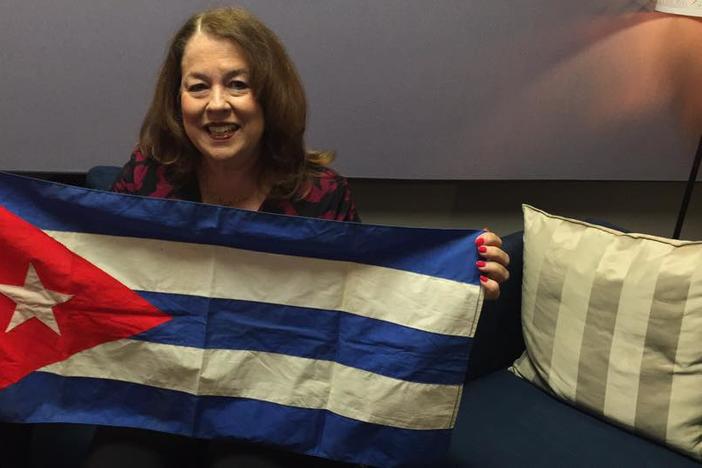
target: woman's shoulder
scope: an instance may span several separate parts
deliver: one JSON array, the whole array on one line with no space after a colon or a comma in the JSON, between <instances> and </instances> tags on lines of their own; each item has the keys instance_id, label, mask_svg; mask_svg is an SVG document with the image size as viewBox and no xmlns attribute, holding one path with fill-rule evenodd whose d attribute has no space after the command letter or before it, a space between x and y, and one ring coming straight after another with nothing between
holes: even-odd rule
<instances>
[{"instance_id":1,"label":"woman's shoulder","mask_svg":"<svg viewBox=\"0 0 702 468\"><path fill-rule=\"evenodd\" d=\"M310 176L308 180L309 182L305 188L305 195L303 198L308 201L320 201L326 198L334 197L349 191L349 184L347 179L329 166L316 166L309 171Z\"/></svg>"},{"instance_id":2,"label":"woman's shoulder","mask_svg":"<svg viewBox=\"0 0 702 468\"><path fill-rule=\"evenodd\" d=\"M154 159L147 156L137 146L132 153L128 162L124 165L120 174L117 179L113 184L111 190L115 192L163 198L168 198L174 193L174 187L167 175L167 167Z\"/></svg>"},{"instance_id":3,"label":"woman's shoulder","mask_svg":"<svg viewBox=\"0 0 702 468\"><path fill-rule=\"evenodd\" d=\"M349 184L347 179L334 170L327 166L315 166L310 172L310 178L303 196L292 200L288 200L282 203L282 213L311 217L344 221L360 221L352 199Z\"/></svg>"},{"instance_id":4,"label":"woman's shoulder","mask_svg":"<svg viewBox=\"0 0 702 468\"><path fill-rule=\"evenodd\" d=\"M326 193L348 188L348 181L346 178L330 167L326 166L318 166L312 173L311 181L314 189Z\"/></svg>"},{"instance_id":5,"label":"woman's shoulder","mask_svg":"<svg viewBox=\"0 0 702 468\"><path fill-rule=\"evenodd\" d=\"M131 154L130 159L131 160L138 164L149 165L154 165L159 163L152 158L147 158L139 147L136 147Z\"/></svg>"},{"instance_id":6,"label":"woman's shoulder","mask_svg":"<svg viewBox=\"0 0 702 468\"><path fill-rule=\"evenodd\" d=\"M125 169L133 170L156 170L163 165L155 159L147 156L144 153L139 147L136 147L131 154L129 160L124 166Z\"/></svg>"}]
</instances>

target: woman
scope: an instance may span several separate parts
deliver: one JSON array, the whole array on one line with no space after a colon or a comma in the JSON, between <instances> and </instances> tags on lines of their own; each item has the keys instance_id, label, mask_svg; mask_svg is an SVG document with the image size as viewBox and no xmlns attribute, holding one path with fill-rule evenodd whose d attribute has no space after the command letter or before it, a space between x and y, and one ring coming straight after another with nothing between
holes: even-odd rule
<instances>
[{"instance_id":1,"label":"woman","mask_svg":"<svg viewBox=\"0 0 702 468\"><path fill-rule=\"evenodd\" d=\"M142 126L139 145L114 187L114 191L159 197L186 199L246 209L347 221L359 221L351 199L347 181L325 166L333 158L331 153L306 152L303 141L306 119L306 102L299 78L279 41L269 29L244 10L222 9L193 16L174 37L159 77L153 101Z\"/></svg>"},{"instance_id":2,"label":"woman","mask_svg":"<svg viewBox=\"0 0 702 468\"><path fill-rule=\"evenodd\" d=\"M139 145L113 187L114 191L155 197L184 199L245 209L346 221L360 221L346 180L327 167L332 158L330 153L306 151L303 140L306 120L306 102L299 78L281 43L269 29L249 13L240 9L227 8L203 12L190 18L174 37L160 73L154 97L141 129ZM201 467L205 458L214 466L329 466L343 464L225 441L206 443L173 436L129 429L101 428L87 466L122 466L126 459L131 466L174 466L194 453L200 458L196 465ZM479 237L480 251L485 260L478 263L487 297L499 296L499 283L507 279L508 258L500 248L501 241L495 234L488 232Z\"/></svg>"}]
</instances>

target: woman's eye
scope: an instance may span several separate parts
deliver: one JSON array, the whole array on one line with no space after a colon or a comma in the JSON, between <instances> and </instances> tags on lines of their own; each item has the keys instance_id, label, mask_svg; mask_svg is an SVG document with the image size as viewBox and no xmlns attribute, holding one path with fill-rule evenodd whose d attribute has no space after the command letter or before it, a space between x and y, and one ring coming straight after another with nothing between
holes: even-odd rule
<instances>
[{"instance_id":1,"label":"woman's eye","mask_svg":"<svg viewBox=\"0 0 702 468\"><path fill-rule=\"evenodd\" d=\"M190 92L197 92L202 91L206 89L206 85L203 83L196 83L198 84L193 84L187 87L187 90Z\"/></svg>"},{"instance_id":2,"label":"woman's eye","mask_svg":"<svg viewBox=\"0 0 702 468\"><path fill-rule=\"evenodd\" d=\"M232 89L238 91L242 91L248 89L248 85L245 81L239 80L232 80L229 84L230 89Z\"/></svg>"}]
</instances>

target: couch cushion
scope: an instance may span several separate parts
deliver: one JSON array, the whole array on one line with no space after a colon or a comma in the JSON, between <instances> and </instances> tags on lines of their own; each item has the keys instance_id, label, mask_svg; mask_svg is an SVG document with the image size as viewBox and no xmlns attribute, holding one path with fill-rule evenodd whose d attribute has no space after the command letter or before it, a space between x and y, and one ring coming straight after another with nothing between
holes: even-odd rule
<instances>
[{"instance_id":1,"label":"couch cushion","mask_svg":"<svg viewBox=\"0 0 702 468\"><path fill-rule=\"evenodd\" d=\"M86 176L86 187L99 190L109 191L112 185L120 174L121 168L116 166L93 166L88 172Z\"/></svg>"},{"instance_id":2,"label":"couch cushion","mask_svg":"<svg viewBox=\"0 0 702 468\"><path fill-rule=\"evenodd\" d=\"M679 241L638 234L629 234L579 221L550 215L525 205L524 268L522 306L522 324L527 350L512 368L516 373L562 398L616 423L666 443L702 461L702 308L702 242Z\"/></svg>"},{"instance_id":3,"label":"couch cushion","mask_svg":"<svg viewBox=\"0 0 702 468\"><path fill-rule=\"evenodd\" d=\"M452 439L450 455L446 466L507 467L529 466L538 467L662 467L672 468L699 466L696 462L673 451L604 422L561 402L528 382L514 376L505 369L469 382L464 388L461 405Z\"/></svg>"}]
</instances>

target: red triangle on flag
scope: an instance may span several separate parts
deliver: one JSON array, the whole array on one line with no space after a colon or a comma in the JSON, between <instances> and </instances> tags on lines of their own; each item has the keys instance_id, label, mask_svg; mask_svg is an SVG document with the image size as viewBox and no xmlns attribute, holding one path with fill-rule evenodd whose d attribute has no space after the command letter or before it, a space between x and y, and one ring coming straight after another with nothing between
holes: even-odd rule
<instances>
[{"instance_id":1,"label":"red triangle on flag","mask_svg":"<svg viewBox=\"0 0 702 468\"><path fill-rule=\"evenodd\" d=\"M0 389L15 383L30 373L46 365L61 361L76 353L103 343L132 336L169 321L171 317L155 307L136 293L99 268L73 252L37 228L0 205L0 307ZM36 302L19 306L23 301L17 297L12 299L1 291L14 291L23 286L29 277L37 278L49 294L67 300L47 309L48 321L31 316L37 308ZM15 315L19 307L27 313L20 320Z\"/></svg>"}]
</instances>

